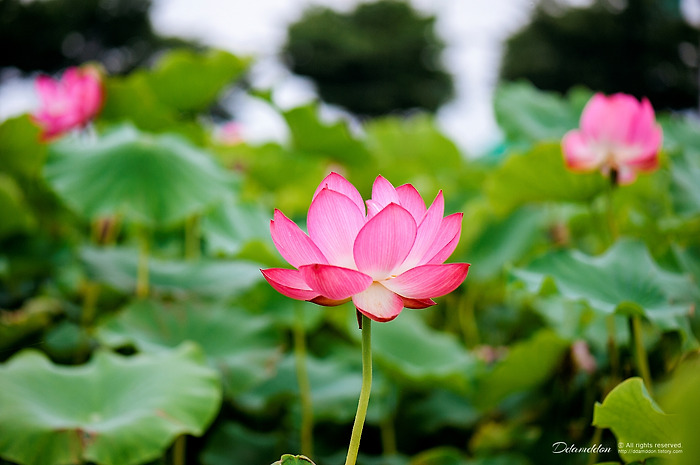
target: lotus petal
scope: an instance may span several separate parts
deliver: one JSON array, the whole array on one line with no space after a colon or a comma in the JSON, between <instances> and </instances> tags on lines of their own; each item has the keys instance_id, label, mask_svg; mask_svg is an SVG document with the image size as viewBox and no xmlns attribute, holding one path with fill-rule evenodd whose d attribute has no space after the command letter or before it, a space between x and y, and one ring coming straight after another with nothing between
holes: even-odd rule
<instances>
[{"instance_id":1,"label":"lotus petal","mask_svg":"<svg viewBox=\"0 0 700 465\"><path fill-rule=\"evenodd\" d=\"M380 284L375 282L364 291L353 296L352 300L358 310L359 311L374 321L383 322L390 321L397 317L403 308L403 299Z\"/></svg>"},{"instance_id":2,"label":"lotus petal","mask_svg":"<svg viewBox=\"0 0 700 465\"><path fill-rule=\"evenodd\" d=\"M358 269L371 276L375 280L383 279L389 276L396 267L402 263L410 251L416 238L416 225L410 213L402 207L396 204L390 204L367 222L358 234L354 246L354 256Z\"/></svg>"},{"instance_id":3,"label":"lotus petal","mask_svg":"<svg viewBox=\"0 0 700 465\"><path fill-rule=\"evenodd\" d=\"M400 296L415 299L425 299L442 296L455 290L465 279L470 265L465 263L451 263L449 264L423 265L411 269L393 279L389 279L380 283L387 288Z\"/></svg>"},{"instance_id":4,"label":"lotus petal","mask_svg":"<svg viewBox=\"0 0 700 465\"><path fill-rule=\"evenodd\" d=\"M261 270L262 274L274 289L286 296L298 300L311 300L318 296L319 292L314 291L306 283L300 271L296 270L277 268Z\"/></svg>"},{"instance_id":5,"label":"lotus petal","mask_svg":"<svg viewBox=\"0 0 700 465\"><path fill-rule=\"evenodd\" d=\"M338 192L325 188L323 188L312 202L308 214L307 224L310 237L330 263L339 266L354 268L353 247L356 236L364 224L364 214L350 198Z\"/></svg>"},{"instance_id":6,"label":"lotus petal","mask_svg":"<svg viewBox=\"0 0 700 465\"><path fill-rule=\"evenodd\" d=\"M299 270L305 282L313 289L323 296L335 300L343 300L366 289L372 282L372 278L365 274L355 270L331 265L315 264L302 266Z\"/></svg>"},{"instance_id":7,"label":"lotus petal","mask_svg":"<svg viewBox=\"0 0 700 465\"><path fill-rule=\"evenodd\" d=\"M274 219L270 223L270 229L273 242L280 253L291 265L297 268L303 265L314 263L329 263L322 253L309 237L292 221L288 218L280 211L276 209L274 213Z\"/></svg>"}]
</instances>

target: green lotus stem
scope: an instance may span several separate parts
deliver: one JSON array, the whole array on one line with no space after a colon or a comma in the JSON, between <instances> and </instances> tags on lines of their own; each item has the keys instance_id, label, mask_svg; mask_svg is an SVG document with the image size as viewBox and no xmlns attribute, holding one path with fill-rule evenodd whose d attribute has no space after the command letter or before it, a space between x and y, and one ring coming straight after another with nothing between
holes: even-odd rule
<instances>
[{"instance_id":1,"label":"green lotus stem","mask_svg":"<svg viewBox=\"0 0 700 465\"><path fill-rule=\"evenodd\" d=\"M91 238L94 243L100 245L111 245L115 240L119 226L119 217L115 214L114 216L103 218L96 220L91 223ZM88 280L85 284L83 296L83 305L81 319L83 326L90 327L95 319L96 305L99 298L100 290L99 284Z\"/></svg>"},{"instance_id":2,"label":"green lotus stem","mask_svg":"<svg viewBox=\"0 0 700 465\"><path fill-rule=\"evenodd\" d=\"M119 231L120 223L120 218L117 214L112 216L105 217L92 221L91 232L91 238L96 244L105 245L111 245L114 243Z\"/></svg>"},{"instance_id":3,"label":"green lotus stem","mask_svg":"<svg viewBox=\"0 0 700 465\"><path fill-rule=\"evenodd\" d=\"M84 287L81 321L84 327L90 327L95 319L96 308L96 304L99 297L99 290L100 292L99 284L91 281L86 281Z\"/></svg>"},{"instance_id":4,"label":"green lotus stem","mask_svg":"<svg viewBox=\"0 0 700 465\"><path fill-rule=\"evenodd\" d=\"M611 379L610 382L610 390L617 384L620 368L619 355L616 344L616 334L615 315L610 313L606 319L606 323L608 335L608 339L607 343L610 362Z\"/></svg>"},{"instance_id":5,"label":"green lotus stem","mask_svg":"<svg viewBox=\"0 0 700 465\"><path fill-rule=\"evenodd\" d=\"M172 460L173 465L185 465L186 461L186 435L179 435L176 439L173 445Z\"/></svg>"},{"instance_id":6,"label":"green lotus stem","mask_svg":"<svg viewBox=\"0 0 700 465\"><path fill-rule=\"evenodd\" d=\"M646 387L650 395L652 395L652 382L648 362L647 355L642 336L641 321L639 316L636 315L631 317L632 329L635 347L635 359L638 371L643 380Z\"/></svg>"},{"instance_id":7,"label":"green lotus stem","mask_svg":"<svg viewBox=\"0 0 700 465\"><path fill-rule=\"evenodd\" d=\"M301 453L309 457L313 456L313 429L314 423L311 390L306 361L307 357L306 340L306 335L303 318L304 314L304 309L299 303L295 307L295 322L293 330L295 361L297 382L300 390L301 410Z\"/></svg>"},{"instance_id":8,"label":"green lotus stem","mask_svg":"<svg viewBox=\"0 0 700 465\"><path fill-rule=\"evenodd\" d=\"M613 194L617 186L617 171L612 169L610 176L610 183L606 193L606 204L608 225L610 238L610 242L614 243L618 236L617 225L615 215L613 199Z\"/></svg>"},{"instance_id":9,"label":"green lotus stem","mask_svg":"<svg viewBox=\"0 0 700 465\"><path fill-rule=\"evenodd\" d=\"M590 443L591 447L601 443L603 429L596 427L595 431ZM594 465L597 461L598 455L597 451L593 453L589 454L587 465Z\"/></svg>"},{"instance_id":10,"label":"green lotus stem","mask_svg":"<svg viewBox=\"0 0 700 465\"><path fill-rule=\"evenodd\" d=\"M610 365L611 377L608 391L612 390L618 381L620 372L620 365L619 354L616 343L616 333L615 314L608 315L606 323L608 334L608 349L610 361ZM608 235L610 240L610 244L614 243L618 235L614 209L613 194L618 184L618 172L614 169L611 170L609 180L610 182L606 191L606 212L608 231Z\"/></svg>"},{"instance_id":11,"label":"green lotus stem","mask_svg":"<svg viewBox=\"0 0 700 465\"><path fill-rule=\"evenodd\" d=\"M143 229L139 231L139 254L137 274L136 295L141 298L147 297L149 293L149 247L150 249L148 233Z\"/></svg>"},{"instance_id":12,"label":"green lotus stem","mask_svg":"<svg viewBox=\"0 0 700 465\"><path fill-rule=\"evenodd\" d=\"M469 348L473 348L479 344L480 338L475 312L475 301L473 292L464 291L465 292L461 300L461 304L459 308L459 318L466 345Z\"/></svg>"},{"instance_id":13,"label":"green lotus stem","mask_svg":"<svg viewBox=\"0 0 700 465\"><path fill-rule=\"evenodd\" d=\"M372 366L371 343L371 320L363 314L362 319L362 385L359 398L358 407L353 426L348 452L345 463L345 465L355 465L359 449L359 445L368 407L372 381Z\"/></svg>"},{"instance_id":14,"label":"green lotus stem","mask_svg":"<svg viewBox=\"0 0 700 465\"><path fill-rule=\"evenodd\" d=\"M380 426L382 448L383 454L389 456L397 454L396 436L393 415L388 415L381 419Z\"/></svg>"},{"instance_id":15,"label":"green lotus stem","mask_svg":"<svg viewBox=\"0 0 700 465\"><path fill-rule=\"evenodd\" d=\"M193 215L185 221L185 257L188 259L198 259L200 256L200 223L197 215Z\"/></svg>"}]
</instances>

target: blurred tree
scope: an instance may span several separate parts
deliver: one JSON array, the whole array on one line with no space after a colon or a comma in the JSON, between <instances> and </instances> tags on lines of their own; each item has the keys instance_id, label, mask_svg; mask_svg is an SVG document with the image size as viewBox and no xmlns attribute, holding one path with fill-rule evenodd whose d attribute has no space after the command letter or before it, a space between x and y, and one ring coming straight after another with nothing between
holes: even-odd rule
<instances>
[{"instance_id":1,"label":"blurred tree","mask_svg":"<svg viewBox=\"0 0 700 465\"><path fill-rule=\"evenodd\" d=\"M23 71L40 70L50 72L88 61L100 61L111 74L124 73L141 64L159 50L171 46L187 44L179 39L168 39L157 36L152 29L148 15L151 0L49 0L37 1L15 0L0 0L0 43L4 44L0 58L0 68L13 67Z\"/></svg>"},{"instance_id":2,"label":"blurred tree","mask_svg":"<svg viewBox=\"0 0 700 465\"><path fill-rule=\"evenodd\" d=\"M527 79L539 88L564 92L576 85L583 85L604 93L624 92L649 98L657 109L678 109L694 107L698 100L698 31L685 23L680 12L679 0L597 0L588 8L566 8L554 0L542 0L535 12L531 24L508 40L501 68L501 78L508 80Z\"/></svg>"},{"instance_id":3,"label":"blurred tree","mask_svg":"<svg viewBox=\"0 0 700 465\"><path fill-rule=\"evenodd\" d=\"M301 19L290 26L284 51L292 72L310 77L316 82L321 98L327 102L343 106L350 111L362 115L381 115L397 110L417 108L434 111L452 96L452 77L441 68L440 57L444 45L436 36L434 29L435 18L422 16L403 1L382 0L375 3L363 3L350 13L340 13L327 8L316 7L306 11Z\"/></svg>"}]
</instances>

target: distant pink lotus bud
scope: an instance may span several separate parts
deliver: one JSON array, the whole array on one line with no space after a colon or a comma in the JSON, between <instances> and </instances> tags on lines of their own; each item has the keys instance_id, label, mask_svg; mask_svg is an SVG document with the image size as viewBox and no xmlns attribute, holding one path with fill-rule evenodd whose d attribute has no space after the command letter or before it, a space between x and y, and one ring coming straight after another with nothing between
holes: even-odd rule
<instances>
[{"instance_id":1,"label":"distant pink lotus bud","mask_svg":"<svg viewBox=\"0 0 700 465\"><path fill-rule=\"evenodd\" d=\"M491 365L504 358L508 353L508 348L504 346L499 346L481 345L474 348L473 352L477 358L485 362L486 364Z\"/></svg>"},{"instance_id":2,"label":"distant pink lotus bud","mask_svg":"<svg viewBox=\"0 0 700 465\"><path fill-rule=\"evenodd\" d=\"M590 352L588 345L584 340L576 340L571 347L571 354L575 367L579 370L584 371L589 374L594 373L597 367L597 364L595 359Z\"/></svg>"},{"instance_id":3,"label":"distant pink lotus bud","mask_svg":"<svg viewBox=\"0 0 700 465\"><path fill-rule=\"evenodd\" d=\"M654 109L645 97L641 102L632 96L620 93L608 97L599 93L592 97L584 109L580 121L580 129L569 131L562 140L562 146L566 163L573 171L592 171L598 169L606 175L611 175L618 184L629 184L635 180L638 172L649 172L658 168L658 154L662 140L662 130L655 120Z\"/></svg>"},{"instance_id":4,"label":"distant pink lotus bud","mask_svg":"<svg viewBox=\"0 0 700 465\"><path fill-rule=\"evenodd\" d=\"M243 142L242 132L241 130L242 128L240 124L234 121L230 121L220 126L216 133L216 140L220 143L224 145L237 145Z\"/></svg>"},{"instance_id":5,"label":"distant pink lotus bud","mask_svg":"<svg viewBox=\"0 0 700 465\"><path fill-rule=\"evenodd\" d=\"M444 217L444 197L440 191L431 206L427 208L421 196L412 185L406 184L396 188L380 175L375 179L371 199L367 201L367 211L361 196L355 187L339 174L332 173L324 179L315 192L307 217L308 235L277 209L271 224L272 239L279 252L295 269L274 268L261 271L273 288L292 299L311 301L320 305L333 306L352 300L357 309L371 319L382 322L396 318L403 308L425 308L436 304L432 299L454 291L467 277L469 263L444 263L457 246L461 232L462 212Z\"/></svg>"},{"instance_id":6,"label":"distant pink lotus bud","mask_svg":"<svg viewBox=\"0 0 700 465\"><path fill-rule=\"evenodd\" d=\"M100 74L96 68L88 66L81 68L73 67L66 70L61 79L57 80L45 75L39 76L36 81L36 86L41 102L41 107L33 116L33 120L43 128L41 139L45 141L56 137L68 131L85 126L90 120L96 116L102 106L104 94Z\"/></svg>"}]
</instances>

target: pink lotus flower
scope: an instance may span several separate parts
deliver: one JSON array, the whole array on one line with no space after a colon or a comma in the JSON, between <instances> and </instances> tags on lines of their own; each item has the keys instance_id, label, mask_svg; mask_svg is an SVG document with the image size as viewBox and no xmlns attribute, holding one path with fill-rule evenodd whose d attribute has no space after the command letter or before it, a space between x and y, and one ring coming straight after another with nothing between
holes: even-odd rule
<instances>
[{"instance_id":1,"label":"pink lotus flower","mask_svg":"<svg viewBox=\"0 0 700 465\"><path fill-rule=\"evenodd\" d=\"M215 138L217 142L223 145L233 146L242 143L244 140L242 136L242 128L241 124L234 121L229 121L218 128L217 132L215 134Z\"/></svg>"},{"instance_id":2,"label":"pink lotus flower","mask_svg":"<svg viewBox=\"0 0 700 465\"><path fill-rule=\"evenodd\" d=\"M597 368L597 363L590 351L588 344L583 340L576 340L571 347L571 356L575 366L578 370L583 371L589 374L593 374Z\"/></svg>"},{"instance_id":3,"label":"pink lotus flower","mask_svg":"<svg viewBox=\"0 0 700 465\"><path fill-rule=\"evenodd\" d=\"M103 102L103 91L100 73L93 67L87 67L81 68L73 67L67 69L60 80L55 80L48 76L42 75L37 78L36 85L42 104L38 112L33 115L33 120L43 128L41 139L46 141L73 129L85 126L99 111Z\"/></svg>"},{"instance_id":4,"label":"pink lotus flower","mask_svg":"<svg viewBox=\"0 0 700 465\"><path fill-rule=\"evenodd\" d=\"M616 94L608 97L598 92L587 104L582 113L579 129L568 132L563 138L562 145L565 159L569 168L575 171L590 171L599 169L606 175L613 175L617 183L628 184L635 180L638 172L647 172L655 170L658 166L658 153L662 139L662 130L655 120L654 110L646 97L640 102L634 97L624 94Z\"/></svg>"},{"instance_id":5,"label":"pink lotus flower","mask_svg":"<svg viewBox=\"0 0 700 465\"><path fill-rule=\"evenodd\" d=\"M339 174L332 173L324 179L315 192L307 217L308 235L277 209L270 226L272 238L279 252L295 269L274 268L261 271L273 288L289 297L328 306L338 305L351 300L359 311L373 320L383 322L396 318L403 308L425 308L436 304L432 299L452 292L465 280L470 264L463 263L443 264L457 246L461 232L462 212L444 217L443 192L439 193L428 210L421 196L412 185L406 184L396 188L381 176L376 178L366 212L363 199L355 187Z\"/></svg>"}]
</instances>

